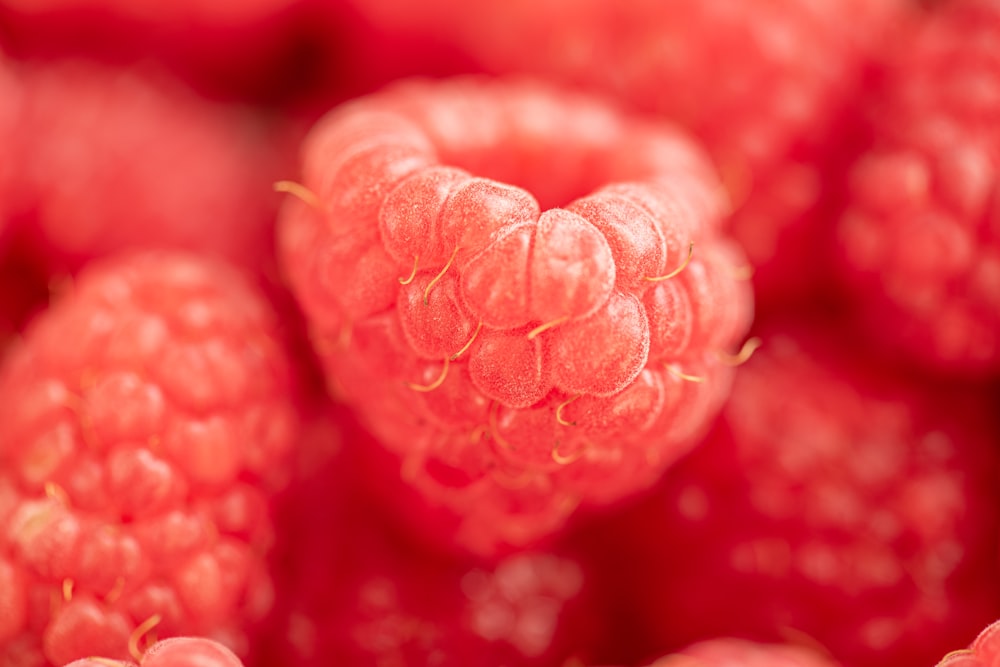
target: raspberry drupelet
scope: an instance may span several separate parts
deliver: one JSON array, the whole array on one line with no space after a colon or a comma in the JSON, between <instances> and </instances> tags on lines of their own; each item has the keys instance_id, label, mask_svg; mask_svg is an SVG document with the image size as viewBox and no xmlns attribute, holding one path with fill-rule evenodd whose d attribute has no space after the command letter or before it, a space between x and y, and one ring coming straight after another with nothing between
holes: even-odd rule
<instances>
[{"instance_id":1,"label":"raspberry drupelet","mask_svg":"<svg viewBox=\"0 0 1000 667\"><path fill-rule=\"evenodd\" d=\"M405 82L332 111L313 128L302 149L302 182L280 184L291 193L279 219L280 260L306 315L331 387L357 408L383 445L400 456L403 476L431 502L459 514L458 543L481 553L530 544L558 528L580 503L608 504L647 486L692 444L727 395L734 362L752 316L752 298L743 253L719 231L727 210L723 192L705 156L685 135L671 126L625 115L597 99L526 80L461 79Z\"/></svg>"},{"instance_id":2,"label":"raspberry drupelet","mask_svg":"<svg viewBox=\"0 0 1000 667\"><path fill-rule=\"evenodd\" d=\"M1000 6L990 1L962 0L941 4L903 30L886 50L877 85L866 101L869 143L850 171L850 200L837 228L845 276L860 307L861 318L873 336L903 362L963 375L996 375L1000 368L1000 150Z\"/></svg>"},{"instance_id":3,"label":"raspberry drupelet","mask_svg":"<svg viewBox=\"0 0 1000 667\"><path fill-rule=\"evenodd\" d=\"M87 656L136 657L151 638L194 633L224 642L238 652L247 650L246 625L269 611L272 594L264 556L272 538L267 499L287 478L287 455L299 426L290 373L276 317L243 276L225 264L185 254L151 253L119 256L87 267L11 349L0 376L0 664L57 665Z\"/></svg>"}]
</instances>

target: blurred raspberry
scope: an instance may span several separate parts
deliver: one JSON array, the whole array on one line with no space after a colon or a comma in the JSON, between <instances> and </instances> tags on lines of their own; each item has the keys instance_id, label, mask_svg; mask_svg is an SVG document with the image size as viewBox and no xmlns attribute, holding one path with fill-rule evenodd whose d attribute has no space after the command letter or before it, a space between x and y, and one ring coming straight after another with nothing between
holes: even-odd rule
<instances>
[{"instance_id":1,"label":"blurred raspberry","mask_svg":"<svg viewBox=\"0 0 1000 667\"><path fill-rule=\"evenodd\" d=\"M17 120L18 133L8 152L18 166L12 182L14 224L55 272L75 269L87 260L126 248L178 248L216 254L258 270L272 253L272 223L277 200L271 191L274 174L281 170L280 160L270 143L262 123L246 109L207 102L181 84L153 70L109 68L80 60L43 64L23 64L17 71L23 93Z\"/></svg>"},{"instance_id":2,"label":"blurred raspberry","mask_svg":"<svg viewBox=\"0 0 1000 667\"><path fill-rule=\"evenodd\" d=\"M303 146L303 184L284 185L294 195L282 212L279 229L281 262L307 318L331 387L353 404L385 446L402 457L402 474L433 505L445 506L462 517L456 539L481 554L532 543L557 529L580 503L609 504L646 486L693 444L728 392L731 355L747 330L753 307L741 251L718 232L725 210L718 184L700 151L672 127L626 117L598 100L523 81L468 79L405 83L334 110L315 127Z\"/></svg>"},{"instance_id":3,"label":"blurred raspberry","mask_svg":"<svg viewBox=\"0 0 1000 667\"><path fill-rule=\"evenodd\" d=\"M93 654L122 659L138 652L151 632L160 637L194 633L218 640L239 651L247 651L246 625L269 611L272 593L262 554L273 538L267 497L285 483L289 470L286 461L297 426L288 362L278 339L278 322L243 277L225 265L193 256L155 253L123 256L87 268L49 311L37 319L4 362L0 382L0 664L29 665L60 664Z\"/></svg>"},{"instance_id":4,"label":"blurred raspberry","mask_svg":"<svg viewBox=\"0 0 1000 667\"><path fill-rule=\"evenodd\" d=\"M767 641L805 641L825 647L835 658L855 667L920 664L929 655L940 655L1000 614L1000 506L996 419L982 399L954 388L909 386L879 373L876 366L805 331L793 332L762 333L763 346L738 374L730 402L708 440L673 469L655 496L586 539L598 549L611 596L643 630L637 642L654 652L725 634Z\"/></svg>"},{"instance_id":5,"label":"blurred raspberry","mask_svg":"<svg viewBox=\"0 0 1000 667\"><path fill-rule=\"evenodd\" d=\"M837 230L846 271L868 327L894 355L904 351L907 362L969 374L996 374L1000 369L1000 209L997 196L1000 155L1000 8L995 1L963 0L944 4L905 31L888 49L877 87L868 100L870 143L851 171L851 200Z\"/></svg>"}]
</instances>

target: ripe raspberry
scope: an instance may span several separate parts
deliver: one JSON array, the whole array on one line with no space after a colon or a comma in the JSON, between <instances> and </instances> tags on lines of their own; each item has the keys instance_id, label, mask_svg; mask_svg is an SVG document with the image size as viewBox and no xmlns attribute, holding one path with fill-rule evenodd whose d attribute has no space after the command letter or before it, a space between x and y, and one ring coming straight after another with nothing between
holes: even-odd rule
<instances>
[{"instance_id":1,"label":"ripe raspberry","mask_svg":"<svg viewBox=\"0 0 1000 667\"><path fill-rule=\"evenodd\" d=\"M730 401L707 441L670 472L654 498L591 538L613 550L603 570L615 573L608 590L621 591L632 618L643 619L646 639L657 651L720 635L733 635L768 641L810 636L843 663L860 667L919 664L930 655L940 655L1000 613L1000 570L997 559L1000 533L997 436L990 409L957 392L920 390L877 375L876 369L804 332L763 334L764 346L738 374Z\"/></svg>"},{"instance_id":2,"label":"ripe raspberry","mask_svg":"<svg viewBox=\"0 0 1000 667\"><path fill-rule=\"evenodd\" d=\"M422 551L390 529L390 523L359 478L354 458L359 448L377 446L340 407L324 419L331 434L320 436L323 443L337 442L337 450L320 466L305 466L278 504L277 523L279 530L272 561L277 595L275 612L255 635L257 647L247 664L252 667L293 664L303 667L337 665L427 665L457 667L471 664L521 666L563 664L573 651L583 651L598 631L599 612L588 592L587 575L576 560L555 551L520 552L492 564L443 558ZM315 451L314 443L305 440L298 448L303 452Z\"/></svg>"},{"instance_id":3,"label":"ripe raspberry","mask_svg":"<svg viewBox=\"0 0 1000 667\"><path fill-rule=\"evenodd\" d=\"M261 298L230 267L193 256L156 253L124 256L87 268L52 309L36 320L6 360L0 375L0 581L0 664L62 664L91 654L123 658L136 653L150 630L160 637L195 633L246 651L245 624L269 611L271 592L262 553L272 537L266 497L288 476L284 460L295 435L297 416L290 396L289 365L277 340L278 324Z\"/></svg>"},{"instance_id":4,"label":"ripe raspberry","mask_svg":"<svg viewBox=\"0 0 1000 667\"><path fill-rule=\"evenodd\" d=\"M952 652L947 655L938 663L937 667L996 667L1000 662L1000 620L985 628L978 636L967 650L961 650Z\"/></svg>"},{"instance_id":5,"label":"ripe raspberry","mask_svg":"<svg viewBox=\"0 0 1000 667\"><path fill-rule=\"evenodd\" d=\"M487 0L471 3L449 0L351 0L372 22L394 29L438 36L441 40L458 44L493 73L528 73L606 93L636 109L658 113L691 129L712 154L737 207L728 225L755 265L758 294L769 300L801 296L825 277L817 258L827 255L826 184L839 161L845 108L859 86L863 67L885 30L907 7L906 0L629 0Z\"/></svg>"},{"instance_id":6,"label":"ripe raspberry","mask_svg":"<svg viewBox=\"0 0 1000 667\"><path fill-rule=\"evenodd\" d=\"M236 108L209 103L175 81L150 71L112 69L75 60L55 63L27 65L19 70L23 95L16 139L10 151L18 167L13 185L17 192L14 214L23 234L40 246L55 270L75 269L89 259L131 247L180 248L217 254L257 269L271 253L274 200L270 190L275 159L253 119Z\"/></svg>"},{"instance_id":7,"label":"ripe raspberry","mask_svg":"<svg viewBox=\"0 0 1000 667\"><path fill-rule=\"evenodd\" d=\"M838 667L832 660L812 650L798 646L778 644L760 644L740 639L724 638L709 640L695 644L677 653L666 656L654 662L650 667Z\"/></svg>"},{"instance_id":8,"label":"ripe raspberry","mask_svg":"<svg viewBox=\"0 0 1000 667\"><path fill-rule=\"evenodd\" d=\"M957 372L995 374L1000 368L1000 211L998 193L1000 154L1000 130L995 120L1000 112L1000 65L997 48L1000 37L1000 8L994 1L964 0L945 4L912 26L888 49L878 88L869 101L871 142L851 171L851 202L837 229L843 257L869 328L894 351L902 348L909 360Z\"/></svg>"},{"instance_id":9,"label":"ripe raspberry","mask_svg":"<svg viewBox=\"0 0 1000 667\"><path fill-rule=\"evenodd\" d=\"M138 664L131 662L121 662L104 658L84 658L71 663L65 667L107 667L120 664L124 667L189 667L195 665L199 667L243 667L243 664L235 654L223 645L212 640L198 637L175 637L154 643L144 652Z\"/></svg>"},{"instance_id":10,"label":"ripe raspberry","mask_svg":"<svg viewBox=\"0 0 1000 667\"><path fill-rule=\"evenodd\" d=\"M402 475L431 501L460 515L457 540L467 547L487 554L505 545L525 546L558 528L581 501L605 505L646 486L691 445L727 394L732 371L727 354L745 334L752 311L750 287L736 275L746 262L739 250L717 231L725 211L719 187L699 150L673 128L623 116L600 101L524 81L492 81L470 78L436 82L407 82L339 108L314 127L303 147L303 179L278 221L281 261L307 317L330 384L357 408L383 444L402 458Z\"/></svg>"}]
</instances>

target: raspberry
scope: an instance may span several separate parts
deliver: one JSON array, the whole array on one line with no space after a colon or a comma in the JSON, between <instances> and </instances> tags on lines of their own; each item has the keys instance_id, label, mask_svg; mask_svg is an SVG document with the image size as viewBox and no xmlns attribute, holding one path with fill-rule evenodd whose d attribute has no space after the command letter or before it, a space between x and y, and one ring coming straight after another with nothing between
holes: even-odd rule
<instances>
[{"instance_id":1,"label":"raspberry","mask_svg":"<svg viewBox=\"0 0 1000 667\"><path fill-rule=\"evenodd\" d=\"M20 84L14 72L12 65L0 51L0 145L7 147L14 145L17 134L22 92ZM0 249L2 249L6 240L8 224L13 194L14 161L7 159L0 163Z\"/></svg>"},{"instance_id":2,"label":"raspberry","mask_svg":"<svg viewBox=\"0 0 1000 667\"><path fill-rule=\"evenodd\" d=\"M196 664L200 667L243 667L243 664L235 654L223 645L213 640L197 637L175 637L154 643L144 652L138 664L130 662L120 662L103 658L84 658L71 663L65 667L107 667L119 664L125 667L183 667Z\"/></svg>"},{"instance_id":3,"label":"raspberry","mask_svg":"<svg viewBox=\"0 0 1000 667\"><path fill-rule=\"evenodd\" d=\"M1000 10L995 3L971 0L945 4L908 28L888 49L880 74L880 85L868 100L870 141L850 172L851 198L837 230L847 276L868 328L894 352L903 350L906 361L958 373L995 374L1000 368L1000 211L997 207L997 165L1000 160L1000 134L993 120L1000 111L1000 70L995 45L1000 36Z\"/></svg>"},{"instance_id":4,"label":"raspberry","mask_svg":"<svg viewBox=\"0 0 1000 667\"><path fill-rule=\"evenodd\" d=\"M985 628L978 636L967 650L961 650L952 652L947 655L938 663L937 667L994 667L1000 663L1000 620Z\"/></svg>"},{"instance_id":5,"label":"raspberry","mask_svg":"<svg viewBox=\"0 0 1000 667\"><path fill-rule=\"evenodd\" d=\"M360 478L355 458L359 449L376 445L341 406L326 414L313 427L320 431L302 441L300 452L316 452L315 438L328 447L331 441L337 443L320 466L312 459L281 499L277 515L279 531L273 558L277 597L274 612L256 636L258 645L247 665L264 667L277 664L309 666L381 664L455 666L478 664L521 666L562 664L572 655L581 656L592 637L599 634L598 611L588 589L588 576L577 559L553 550L523 552L487 563L427 553L397 533Z\"/></svg>"},{"instance_id":6,"label":"raspberry","mask_svg":"<svg viewBox=\"0 0 1000 667\"><path fill-rule=\"evenodd\" d=\"M457 541L481 553L530 544L558 528L581 501L605 505L645 487L690 446L726 396L732 371L726 355L746 333L752 310L750 287L736 275L745 263L742 253L718 231L725 211L718 184L699 150L674 128L623 115L601 101L530 82L464 79L406 82L333 111L314 127L303 147L303 184L283 185L300 196L290 199L279 220L279 254L289 281L306 314L331 386L345 394L387 448L401 456L403 476L431 503L446 506L461 517Z\"/></svg>"},{"instance_id":7,"label":"raspberry","mask_svg":"<svg viewBox=\"0 0 1000 667\"><path fill-rule=\"evenodd\" d=\"M256 269L271 253L273 202L269 191L274 158L253 118L234 107L207 102L179 83L152 71L123 70L75 61L25 65L19 71L23 98L18 120L19 132L11 150L18 168L12 185L16 190L13 221L51 264L52 273L77 268L87 260L126 248L181 248L220 255Z\"/></svg>"},{"instance_id":8,"label":"raspberry","mask_svg":"<svg viewBox=\"0 0 1000 667\"><path fill-rule=\"evenodd\" d=\"M831 660L812 650L798 646L778 644L760 644L745 640L725 638L705 641L693 645L677 653L662 658L654 662L650 667L737 667L837 667Z\"/></svg>"},{"instance_id":9,"label":"raspberry","mask_svg":"<svg viewBox=\"0 0 1000 667\"><path fill-rule=\"evenodd\" d=\"M385 29L430 35L458 46L492 72L529 74L606 93L638 110L658 113L691 129L710 151L737 206L728 225L757 269L755 283L763 299L779 301L805 296L826 277L817 259L826 255L829 198L826 186L839 165L844 126L844 112L861 83L862 69L887 29L907 8L905 0L764 0L737 2L726 0L633 0L625 3L606 0L498 0L470 3L451 0L352 0L359 10Z\"/></svg>"},{"instance_id":10,"label":"raspberry","mask_svg":"<svg viewBox=\"0 0 1000 667\"><path fill-rule=\"evenodd\" d=\"M244 277L222 263L182 254L152 253L121 256L86 268L49 311L38 318L8 356L0 374L0 580L0 663L62 664L91 654L127 658L153 629L159 637L191 633L209 636L245 652L245 625L268 611L271 593L262 553L272 538L266 498L287 478L286 454L296 434L297 413L290 395L290 370L278 337L278 324L261 297L246 285Z\"/></svg>"},{"instance_id":11,"label":"raspberry","mask_svg":"<svg viewBox=\"0 0 1000 667\"><path fill-rule=\"evenodd\" d=\"M941 654L1000 613L1000 570L996 567L999 532L996 433L989 408L955 388L924 390L878 374L876 365L829 344L815 333L777 330L760 334L765 344L737 375L731 399L707 441L672 469L653 498L585 539L603 555L609 593L645 624L644 637L658 651L716 636L735 635L767 642L807 637L848 665L918 664L929 655Z\"/></svg>"}]
</instances>

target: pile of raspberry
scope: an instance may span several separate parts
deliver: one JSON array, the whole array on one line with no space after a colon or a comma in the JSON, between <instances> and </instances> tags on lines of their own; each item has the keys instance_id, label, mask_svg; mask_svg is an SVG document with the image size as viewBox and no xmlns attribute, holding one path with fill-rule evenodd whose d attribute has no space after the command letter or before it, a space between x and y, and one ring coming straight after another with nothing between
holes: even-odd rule
<instances>
[{"instance_id":1,"label":"pile of raspberry","mask_svg":"<svg viewBox=\"0 0 1000 667\"><path fill-rule=\"evenodd\" d=\"M1000 664L1000 8L994 0L482 0L176 0L0 0L0 667L366 667L989 667Z\"/></svg>"}]
</instances>

